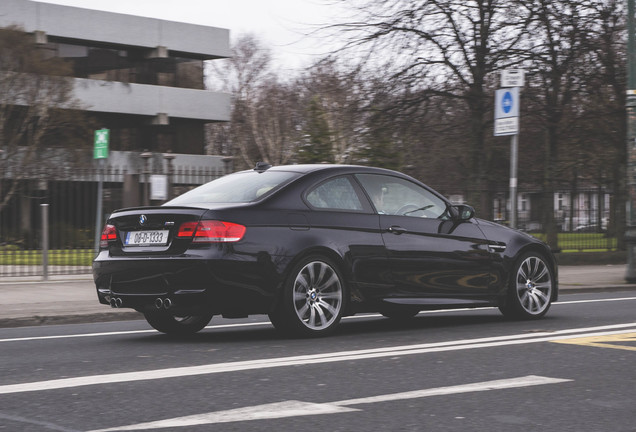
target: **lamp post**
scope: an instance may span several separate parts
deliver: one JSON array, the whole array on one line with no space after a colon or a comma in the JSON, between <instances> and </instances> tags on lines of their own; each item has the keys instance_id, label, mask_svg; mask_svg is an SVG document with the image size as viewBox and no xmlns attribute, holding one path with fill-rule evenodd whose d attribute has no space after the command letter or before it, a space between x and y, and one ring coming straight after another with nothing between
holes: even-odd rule
<instances>
[{"instance_id":1,"label":"lamp post","mask_svg":"<svg viewBox=\"0 0 636 432\"><path fill-rule=\"evenodd\" d=\"M634 16L635 8L634 0L628 0L628 47L626 111L627 123L627 154L628 158L627 169L627 231L625 237L627 252L627 267L625 280L630 283L636 283L636 210L635 212L636 200L636 41L634 32L635 28Z\"/></svg>"},{"instance_id":2,"label":"lamp post","mask_svg":"<svg viewBox=\"0 0 636 432\"><path fill-rule=\"evenodd\" d=\"M4 159L5 155L5 150L1 149L0 150L0 173L3 173L1 176L0 174L0 198L3 197L2 192L2 181L4 178L4 172L5 172L4 167L2 163Z\"/></svg>"},{"instance_id":3,"label":"lamp post","mask_svg":"<svg viewBox=\"0 0 636 432\"><path fill-rule=\"evenodd\" d=\"M172 194L173 172L172 162L176 156L169 149L168 152L163 154L163 158L167 161L167 183L166 200L170 200L172 198Z\"/></svg>"},{"instance_id":4,"label":"lamp post","mask_svg":"<svg viewBox=\"0 0 636 432\"><path fill-rule=\"evenodd\" d=\"M150 206L149 192L150 172L149 160L152 156L152 153L146 150L139 155L144 161L144 166L143 171L145 179L145 182L143 186L143 206Z\"/></svg>"},{"instance_id":5,"label":"lamp post","mask_svg":"<svg viewBox=\"0 0 636 432\"><path fill-rule=\"evenodd\" d=\"M224 172L223 171L223 175L225 175L231 173L233 169L233 157L231 156L227 156L229 157L225 157L222 159Z\"/></svg>"}]
</instances>

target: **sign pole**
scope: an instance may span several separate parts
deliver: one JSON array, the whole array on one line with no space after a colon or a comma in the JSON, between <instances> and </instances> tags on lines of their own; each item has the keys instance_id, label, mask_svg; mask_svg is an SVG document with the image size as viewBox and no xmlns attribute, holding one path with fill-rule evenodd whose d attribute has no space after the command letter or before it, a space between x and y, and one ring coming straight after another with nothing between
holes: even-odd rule
<instances>
[{"instance_id":1,"label":"sign pole","mask_svg":"<svg viewBox=\"0 0 636 432\"><path fill-rule=\"evenodd\" d=\"M517 195L518 177L517 171L518 165L518 142L520 110L520 89L524 86L525 80L525 71L521 69L511 69L502 71L501 78L501 85L503 88L495 91L495 123L494 136L511 135L510 174L509 186L510 200L510 211L509 226L512 228L517 228L518 211L517 204L518 199Z\"/></svg>"},{"instance_id":2,"label":"sign pole","mask_svg":"<svg viewBox=\"0 0 636 432\"><path fill-rule=\"evenodd\" d=\"M517 206L517 185L518 181L517 177L518 155L518 133L511 136L511 148L510 171L510 198L511 208L510 227L517 229L517 215L518 211Z\"/></svg>"},{"instance_id":3,"label":"sign pole","mask_svg":"<svg viewBox=\"0 0 636 432\"><path fill-rule=\"evenodd\" d=\"M108 157L109 149L109 129L101 129L95 131L94 138L94 159L98 160L98 180L97 197L96 212L95 235L94 248L95 254L99 252L102 224L103 202L103 182L105 166L105 161Z\"/></svg>"},{"instance_id":4,"label":"sign pole","mask_svg":"<svg viewBox=\"0 0 636 432\"><path fill-rule=\"evenodd\" d=\"M94 250L96 254L99 250L101 235L102 224L103 200L103 180L104 158L99 160L98 176L97 201L96 210L95 235Z\"/></svg>"},{"instance_id":5,"label":"sign pole","mask_svg":"<svg viewBox=\"0 0 636 432\"><path fill-rule=\"evenodd\" d=\"M48 281L49 265L49 215L49 204L40 204L41 208L41 215L42 221L41 225L42 231L42 276L44 281Z\"/></svg>"},{"instance_id":6,"label":"sign pole","mask_svg":"<svg viewBox=\"0 0 636 432\"><path fill-rule=\"evenodd\" d=\"M626 229L625 240L627 252L627 267L625 277L625 281L629 283L636 283L636 65L635 4L634 0L628 0L628 15L627 19L628 29L627 52L628 56L627 67L627 93L626 98L627 132L626 141L628 162L627 160L627 174L626 178L627 194L627 200Z\"/></svg>"}]
</instances>

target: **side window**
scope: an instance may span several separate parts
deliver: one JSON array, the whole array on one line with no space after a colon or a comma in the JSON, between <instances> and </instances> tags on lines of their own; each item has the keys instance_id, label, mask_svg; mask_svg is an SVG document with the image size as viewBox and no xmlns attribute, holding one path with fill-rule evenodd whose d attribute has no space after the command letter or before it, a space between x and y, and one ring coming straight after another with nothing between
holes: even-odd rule
<instances>
[{"instance_id":1,"label":"side window","mask_svg":"<svg viewBox=\"0 0 636 432\"><path fill-rule=\"evenodd\" d=\"M358 174L356 176L371 199L376 211L382 214L429 218L439 218L447 212L446 203L432 192L416 184L402 178L385 175L369 174Z\"/></svg>"},{"instance_id":2,"label":"side window","mask_svg":"<svg viewBox=\"0 0 636 432\"><path fill-rule=\"evenodd\" d=\"M339 177L327 181L314 188L305 196L310 205L316 208L341 210L362 211L363 206L349 178L345 177Z\"/></svg>"}]
</instances>

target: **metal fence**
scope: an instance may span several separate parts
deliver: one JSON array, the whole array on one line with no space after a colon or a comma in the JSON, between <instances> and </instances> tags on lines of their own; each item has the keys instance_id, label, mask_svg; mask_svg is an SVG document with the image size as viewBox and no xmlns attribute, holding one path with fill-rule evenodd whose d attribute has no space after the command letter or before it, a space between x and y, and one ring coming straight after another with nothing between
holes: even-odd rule
<instances>
[{"instance_id":1,"label":"metal fence","mask_svg":"<svg viewBox=\"0 0 636 432\"><path fill-rule=\"evenodd\" d=\"M0 179L0 201L9 194L7 202L0 211L0 279L10 276L40 276L89 274L103 224L112 210L124 207L147 204L162 204L168 197L177 195L222 175L218 168L179 168L166 173L133 172L111 167L102 170L94 168L70 170L65 167L42 169L23 174L20 179ZM159 200L152 195L156 179L167 190ZM102 207L103 215L97 218L99 182L103 186Z\"/></svg>"},{"instance_id":2,"label":"metal fence","mask_svg":"<svg viewBox=\"0 0 636 432\"><path fill-rule=\"evenodd\" d=\"M61 168L46 168L23 174L19 180L0 178L0 197L4 197L12 190L10 198L0 212L0 279L10 276L40 276L44 278L55 275L89 274L103 224L109 213L118 208L148 204L162 204L166 198L175 196L224 174L219 168L170 168L154 172L147 169L131 170L112 168L101 170L95 168L75 169ZM591 190L569 194L556 194L555 199L555 218L559 228L558 247L560 251L616 250L618 246L616 235L609 234L611 222L610 211L612 194ZM544 240L545 234L540 220L541 210L541 197L528 193L520 193L518 227ZM495 220L505 225L509 211L506 207L506 196L495 198L494 207ZM100 181L103 187L102 202L103 214L98 218L97 198ZM153 189L158 176L160 185L168 186L166 196L157 195Z\"/></svg>"},{"instance_id":3,"label":"metal fence","mask_svg":"<svg viewBox=\"0 0 636 432\"><path fill-rule=\"evenodd\" d=\"M620 246L617 233L622 233L622 229L617 229L617 208L621 204L614 202L614 195L608 191L595 188L574 191L560 192L554 194L554 220L558 232L556 249L563 252L586 251L610 251L617 250ZM527 232L541 239L546 240L545 228L542 221L544 200L542 194L535 192L521 192L519 195L517 228ZM507 224L510 211L506 195L502 194L495 199L494 213L496 222Z\"/></svg>"}]
</instances>

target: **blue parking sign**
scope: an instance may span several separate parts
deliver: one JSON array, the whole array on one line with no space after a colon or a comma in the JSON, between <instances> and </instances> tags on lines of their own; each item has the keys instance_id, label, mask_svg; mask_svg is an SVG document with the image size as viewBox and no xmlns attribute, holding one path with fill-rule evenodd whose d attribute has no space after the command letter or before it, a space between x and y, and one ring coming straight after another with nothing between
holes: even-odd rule
<instances>
[{"instance_id":1,"label":"blue parking sign","mask_svg":"<svg viewBox=\"0 0 636 432\"><path fill-rule=\"evenodd\" d=\"M519 88L515 87L511 88L500 89L496 91L495 102L495 119L514 117L519 117Z\"/></svg>"},{"instance_id":2,"label":"blue parking sign","mask_svg":"<svg viewBox=\"0 0 636 432\"><path fill-rule=\"evenodd\" d=\"M515 135L519 133L519 109L520 105L519 100L519 88L517 87L498 89L495 95L495 110L494 135L496 136Z\"/></svg>"}]
</instances>

